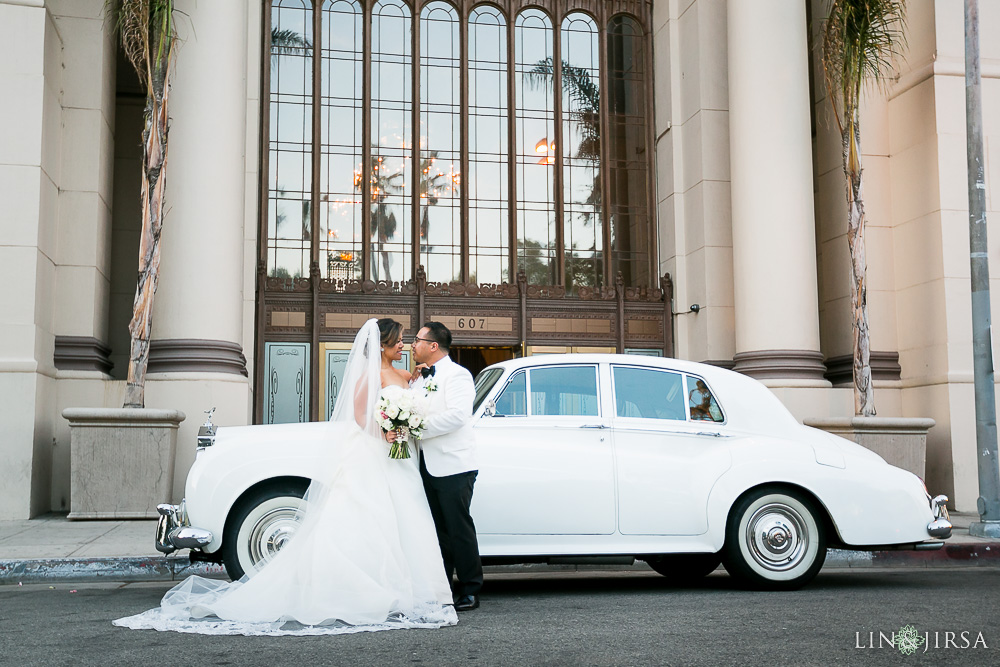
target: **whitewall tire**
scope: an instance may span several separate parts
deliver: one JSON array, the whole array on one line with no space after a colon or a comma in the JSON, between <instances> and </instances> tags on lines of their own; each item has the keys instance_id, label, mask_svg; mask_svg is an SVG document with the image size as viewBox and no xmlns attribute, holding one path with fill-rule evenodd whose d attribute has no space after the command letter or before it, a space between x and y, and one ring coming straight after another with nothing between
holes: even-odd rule
<instances>
[{"instance_id":1,"label":"whitewall tire","mask_svg":"<svg viewBox=\"0 0 1000 667\"><path fill-rule=\"evenodd\" d=\"M823 565L826 555L826 532L824 518L811 499L801 492L781 487L761 487L744 494L733 507L729 516L723 553L723 564L728 572L742 583L754 588L777 590L796 590L813 579Z\"/></svg>"},{"instance_id":2,"label":"whitewall tire","mask_svg":"<svg viewBox=\"0 0 1000 667\"><path fill-rule=\"evenodd\" d=\"M227 519L222 546L224 564L231 579L238 580L245 574L252 576L255 571L271 560L293 535L298 526L296 514L301 505L306 486L292 481L282 481L258 488L243 497L233 508Z\"/></svg>"}]
</instances>

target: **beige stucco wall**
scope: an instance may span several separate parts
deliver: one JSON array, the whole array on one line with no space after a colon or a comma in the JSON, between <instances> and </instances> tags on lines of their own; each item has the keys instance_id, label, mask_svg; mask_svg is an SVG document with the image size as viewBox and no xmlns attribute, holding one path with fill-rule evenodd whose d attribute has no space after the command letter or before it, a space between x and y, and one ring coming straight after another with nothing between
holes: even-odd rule
<instances>
[{"instance_id":1,"label":"beige stucco wall","mask_svg":"<svg viewBox=\"0 0 1000 667\"><path fill-rule=\"evenodd\" d=\"M113 155L115 116L115 42L104 16L104 3L100 0L49 0L46 8L62 40L63 85L62 90L61 177L57 221L56 287L54 297L55 335L91 337L108 342L113 188ZM52 461L49 507L61 511L68 510L70 464L69 429L59 415L64 407L95 404L105 393L106 373L95 372L57 370L55 388L46 416L53 426ZM67 383L74 387L86 386L90 391L74 393Z\"/></svg>"},{"instance_id":2,"label":"beige stucco wall","mask_svg":"<svg viewBox=\"0 0 1000 667\"><path fill-rule=\"evenodd\" d=\"M908 2L907 43L897 80L882 90L866 90L861 120L867 218L867 253L872 350L898 351L903 374L899 383L877 383L876 401L880 416L934 417L938 425L928 435L926 482L932 491L948 493L959 510L974 511L978 495L973 404L965 130L963 6L961 2ZM826 95L818 49L814 51L815 143L818 254L823 352L828 357L851 353L850 265L846 235L846 210L839 140ZM981 2L983 114L986 143L988 220L995 216L992 192L997 185L1000 136L1000 46L990 36L1000 31L1000 5ZM990 264L997 267L997 233L991 233ZM827 2L813 1L814 16L821 19ZM1000 285L994 268L994 290ZM1000 302L994 294L994 311Z\"/></svg>"},{"instance_id":3,"label":"beige stucco wall","mask_svg":"<svg viewBox=\"0 0 1000 667\"><path fill-rule=\"evenodd\" d=\"M675 2L653 2L653 28L657 206L660 272L673 275L676 319L676 348L678 357L696 360L731 360L735 351L732 230L729 141L726 0L682 0ZM688 312L693 303L703 308L696 314Z\"/></svg>"},{"instance_id":4,"label":"beige stucco wall","mask_svg":"<svg viewBox=\"0 0 1000 667\"><path fill-rule=\"evenodd\" d=\"M131 307L137 246L138 150L141 129L133 112L116 128L115 44L103 17L104 0L0 0L0 84L18 103L0 106L0 197L6 204L0 223L0 277L5 283L0 329L0 401L7 407L0 447L0 518L23 518L51 510L69 509L69 428L60 415L64 407L120 407L124 383L99 372L55 370L53 356L55 336L87 336L115 346L114 360L124 371L127 315ZM152 336L224 340L241 344L252 359L259 117L260 8L256 0L240 0L240 9L191 1L178 3L185 19L177 70L187 75L172 88L174 124L179 115L193 120L172 129L164 248L162 281ZM194 453L194 437L204 409L217 406L217 424L246 424L251 418L250 380L244 376L213 373L160 373L148 376L146 406L179 408L191 416L180 431L175 489L178 500ZM112 288L113 264L125 264L124 278ZM204 113L204 104L214 98L215 115ZM117 317L110 317L113 292ZM116 129L125 135L116 143Z\"/></svg>"},{"instance_id":5,"label":"beige stucco wall","mask_svg":"<svg viewBox=\"0 0 1000 667\"><path fill-rule=\"evenodd\" d=\"M951 491L957 505L973 511L978 494L972 366L964 84L964 31L962 3L917 3L911 10L911 46L899 85L890 95L890 143L895 224L897 228L897 290L901 364L905 358L903 384L904 408L926 410L944 426L931 430L928 442L928 483ZM998 163L1000 156L1000 44L989 37L1000 31L1000 5L980 2L983 116L987 169L987 220L996 220L994 189L1000 186ZM998 311L999 232L991 225L992 310ZM994 339L994 357L1000 348Z\"/></svg>"},{"instance_id":6,"label":"beige stucco wall","mask_svg":"<svg viewBox=\"0 0 1000 667\"><path fill-rule=\"evenodd\" d=\"M0 447L0 519L22 518L47 508L53 425L50 415L54 372L52 357L55 314L52 306L56 281L58 194L61 183L62 68L62 41L55 24L40 2L0 2L0 85L6 99L18 102L0 105L0 201L4 202L0 223L0 284L4 285L0 315L0 403L5 407L3 432Z\"/></svg>"}]
</instances>

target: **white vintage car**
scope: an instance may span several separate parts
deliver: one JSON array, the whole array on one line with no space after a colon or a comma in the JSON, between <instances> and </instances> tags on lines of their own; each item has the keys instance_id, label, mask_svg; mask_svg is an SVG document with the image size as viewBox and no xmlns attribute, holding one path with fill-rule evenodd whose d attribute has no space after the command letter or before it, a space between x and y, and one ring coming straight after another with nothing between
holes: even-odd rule
<instances>
[{"instance_id":1,"label":"white vintage car","mask_svg":"<svg viewBox=\"0 0 1000 667\"><path fill-rule=\"evenodd\" d=\"M932 499L921 480L850 441L799 424L765 385L743 375L712 366L672 359L602 354L528 356L487 367L476 378L475 424L480 468L472 508L484 562L630 562L639 558L665 576L681 579L703 576L721 564L744 586L792 590L811 580L822 566L828 547L865 550L893 548L935 549L952 533L943 495ZM311 477L337 444L324 423L203 428L196 461L187 478L185 502L162 506L156 544L162 552L191 547L193 559L221 560L234 580L272 557L296 530L295 511Z\"/></svg>"}]
</instances>

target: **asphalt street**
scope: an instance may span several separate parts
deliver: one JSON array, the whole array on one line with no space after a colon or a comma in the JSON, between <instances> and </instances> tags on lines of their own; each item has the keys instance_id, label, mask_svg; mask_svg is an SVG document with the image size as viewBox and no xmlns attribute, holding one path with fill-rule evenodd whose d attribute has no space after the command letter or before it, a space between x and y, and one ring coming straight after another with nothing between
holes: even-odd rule
<instances>
[{"instance_id":1,"label":"asphalt street","mask_svg":"<svg viewBox=\"0 0 1000 667\"><path fill-rule=\"evenodd\" d=\"M459 626L435 630L409 630L322 637L212 637L116 628L110 620L156 606L169 583L0 586L0 665L348 665L352 667L398 665L790 665L1000 664L1000 568L922 569L824 571L805 589L791 593L762 593L736 589L727 575L719 570L697 587L674 588L667 579L656 574L620 572L506 574L489 577L481 608L461 615ZM903 654L888 641L905 626L912 626L917 648L914 654Z\"/></svg>"}]
</instances>

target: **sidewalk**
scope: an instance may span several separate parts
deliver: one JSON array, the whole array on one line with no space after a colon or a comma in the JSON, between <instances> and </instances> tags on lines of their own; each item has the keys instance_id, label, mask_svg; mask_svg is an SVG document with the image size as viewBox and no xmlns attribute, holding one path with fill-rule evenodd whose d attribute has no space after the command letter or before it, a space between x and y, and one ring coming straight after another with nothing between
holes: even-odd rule
<instances>
[{"instance_id":1,"label":"sidewalk","mask_svg":"<svg viewBox=\"0 0 1000 667\"><path fill-rule=\"evenodd\" d=\"M156 520L118 521L70 521L60 514L49 514L35 519L19 521L0 521L0 585L53 582L114 581L165 581L180 580L191 574L213 577L226 577L224 568L210 563L191 563L186 551L166 557L156 551L153 543ZM968 535L969 524L979 519L975 514L951 513L955 531L943 548L935 551L879 551L875 552L830 550L824 568L893 567L1000 567L1000 542ZM487 566L485 572L535 572L581 570L647 570L645 563L637 562L634 566L614 565L546 565L542 564Z\"/></svg>"}]
</instances>

